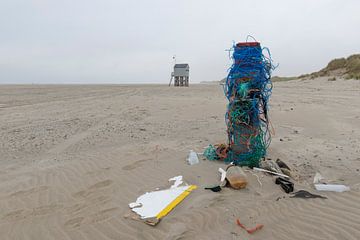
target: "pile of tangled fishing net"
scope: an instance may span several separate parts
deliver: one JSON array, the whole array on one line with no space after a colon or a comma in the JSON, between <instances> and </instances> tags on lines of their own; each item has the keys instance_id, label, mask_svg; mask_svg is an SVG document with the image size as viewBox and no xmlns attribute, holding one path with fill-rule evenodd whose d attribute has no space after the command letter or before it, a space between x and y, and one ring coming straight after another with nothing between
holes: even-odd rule
<instances>
[{"instance_id":1,"label":"pile of tangled fishing net","mask_svg":"<svg viewBox=\"0 0 360 240\"><path fill-rule=\"evenodd\" d=\"M272 88L271 73L275 68L272 62L269 50L261 47L259 42L244 42L233 45L232 52L232 57L233 63L226 80L224 88L224 92L229 102L227 108L225 119L227 126L228 140L228 144L211 145L205 150L204 155L208 160L222 160L227 163L232 162L237 165L253 167L258 166L261 159L266 155L266 151L271 141L270 126L268 111L268 103Z\"/></svg>"}]
</instances>

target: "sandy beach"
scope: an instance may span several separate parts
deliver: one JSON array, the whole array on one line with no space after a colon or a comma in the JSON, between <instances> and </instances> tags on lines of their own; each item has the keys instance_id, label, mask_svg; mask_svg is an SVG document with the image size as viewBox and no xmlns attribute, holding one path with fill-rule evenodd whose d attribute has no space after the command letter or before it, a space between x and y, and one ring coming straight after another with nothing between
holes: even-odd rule
<instances>
[{"instance_id":1,"label":"sandy beach","mask_svg":"<svg viewBox=\"0 0 360 240\"><path fill-rule=\"evenodd\" d=\"M275 177L259 173L246 172L249 182L247 189L235 190L225 187L219 194L203 189L207 185L217 184L219 180L218 168L227 166L221 162L201 160L199 164L191 166L185 162L190 149L201 152L210 144L226 142L226 126L224 122L224 115L227 102L220 86L216 84L204 84L192 85L188 88L179 88L157 85L0 85L0 240L39 240L62 239L86 240L113 239L328 239L360 239L360 81L339 79L331 82L326 77L310 80L298 80L275 83L270 104L270 116L275 133L268 151L268 158L275 159L279 158L296 171L298 178L294 181L296 190L304 189L327 197L327 199L304 199L290 198L274 181ZM199 186L155 227L124 217L130 211L128 204L144 193L166 185L169 178L182 175L187 183ZM317 171L330 182L350 186L351 190L343 193L317 192L313 186L313 177ZM262 229L251 235L235 224L236 219L249 226L254 226L259 223L265 225Z\"/></svg>"}]
</instances>

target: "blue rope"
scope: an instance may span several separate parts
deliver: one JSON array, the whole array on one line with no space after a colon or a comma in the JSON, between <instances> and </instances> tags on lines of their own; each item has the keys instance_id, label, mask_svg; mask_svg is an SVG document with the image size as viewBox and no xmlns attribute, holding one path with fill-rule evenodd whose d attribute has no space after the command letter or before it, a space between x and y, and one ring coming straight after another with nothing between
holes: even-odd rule
<instances>
[{"instance_id":1,"label":"blue rope","mask_svg":"<svg viewBox=\"0 0 360 240\"><path fill-rule=\"evenodd\" d=\"M236 45L234 44L230 51L232 52L232 59L233 63L229 71L224 88L224 93L228 100L227 111L225 115L225 121L227 125L228 141L228 147L224 158L224 148L218 158L228 162L233 162L238 165L254 167L258 166L260 159L266 155L266 151L271 141L271 137L269 128L268 105L272 90L271 73L276 67L273 63L270 52L268 48L261 48L260 44L254 44ZM211 159L217 159L213 155L217 152L212 145L206 154L212 155Z\"/></svg>"},{"instance_id":2,"label":"blue rope","mask_svg":"<svg viewBox=\"0 0 360 240\"><path fill-rule=\"evenodd\" d=\"M227 113L225 115L225 120L227 124L228 130L229 151L225 161L229 162L233 162L238 165L246 165L251 167L258 166L260 159L266 155L266 150L270 144L271 138L269 129L268 110L268 102L272 92L271 72L275 67L272 62L271 55L268 48L261 48L259 43L257 46L240 46L234 45L232 49L233 51L232 58L233 62L228 75L224 90L225 95L229 101ZM267 56L263 54L267 52Z\"/></svg>"}]
</instances>

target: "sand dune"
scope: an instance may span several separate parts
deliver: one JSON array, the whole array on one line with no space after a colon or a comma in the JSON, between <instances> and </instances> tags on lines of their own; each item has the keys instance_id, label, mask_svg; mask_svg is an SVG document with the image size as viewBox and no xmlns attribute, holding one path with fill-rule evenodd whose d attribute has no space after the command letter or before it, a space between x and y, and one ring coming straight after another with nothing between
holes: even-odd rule
<instances>
[{"instance_id":1,"label":"sand dune","mask_svg":"<svg viewBox=\"0 0 360 240\"><path fill-rule=\"evenodd\" d=\"M295 183L295 188L315 191L312 186L313 175L318 171L331 182L349 185L352 191L341 193L321 192L327 199L300 199L290 198L275 184L273 178L257 172L261 185L256 176L247 171L250 186L243 190L224 189L219 194L208 191L202 187L218 183L218 167L226 167L222 162L201 161L198 165L188 166L185 159L190 149L200 152L209 144L224 142L226 138L224 115L226 103L221 87L217 85L193 85L189 88L177 88L157 85L137 86L52 86L0 86L0 239L74 239L78 240L97 239L359 239L360 233L360 110L360 82L352 80L327 81L327 77L313 80L281 82L275 83L270 112L276 133L270 146L268 157L285 161L298 172L299 177ZM144 193L166 185L169 178L182 174L187 183L200 186L155 227L123 217L129 212L128 204ZM246 226L254 226L259 222L265 227L251 236L234 223L238 217Z\"/></svg>"}]
</instances>

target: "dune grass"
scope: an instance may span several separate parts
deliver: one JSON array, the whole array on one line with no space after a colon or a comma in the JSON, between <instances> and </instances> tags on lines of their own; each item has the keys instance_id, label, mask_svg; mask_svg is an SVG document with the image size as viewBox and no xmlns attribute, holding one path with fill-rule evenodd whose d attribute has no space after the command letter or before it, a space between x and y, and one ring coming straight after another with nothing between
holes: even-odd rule
<instances>
[{"instance_id":1,"label":"dune grass","mask_svg":"<svg viewBox=\"0 0 360 240\"><path fill-rule=\"evenodd\" d=\"M338 75L345 77L347 79L355 79L359 80L360 78L360 54L356 54L352 55L347 58L341 58L335 59L329 62L327 66L323 69L317 72L310 74L310 77L313 78L321 76Z\"/></svg>"},{"instance_id":2,"label":"dune grass","mask_svg":"<svg viewBox=\"0 0 360 240\"><path fill-rule=\"evenodd\" d=\"M340 58L334 59L329 62L326 67L317 72L315 72L308 74L303 74L299 76L284 77L280 76L274 76L270 79L274 82L281 82L307 78L312 79L319 77L330 76L329 81L336 81L336 77L341 77L347 79L353 79L360 80L360 54L354 54L346 58ZM226 77L219 82L221 83L225 83Z\"/></svg>"}]
</instances>

